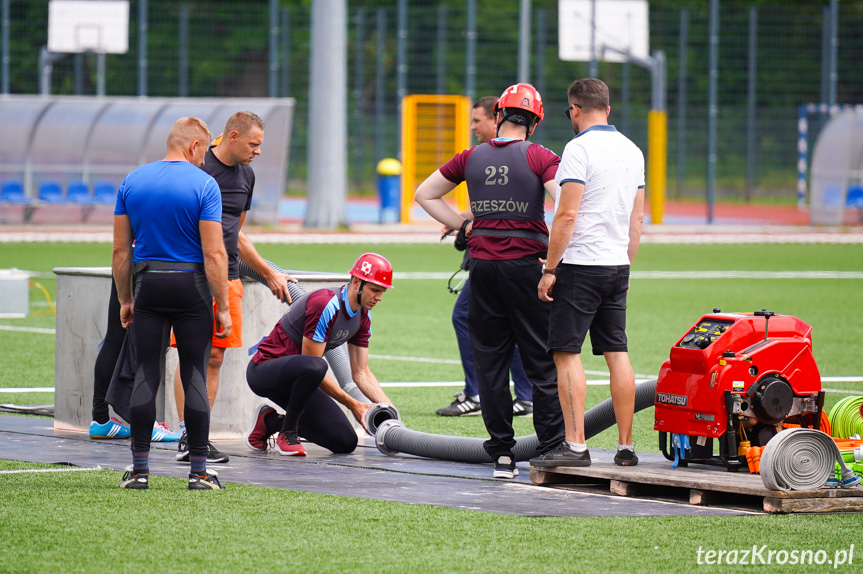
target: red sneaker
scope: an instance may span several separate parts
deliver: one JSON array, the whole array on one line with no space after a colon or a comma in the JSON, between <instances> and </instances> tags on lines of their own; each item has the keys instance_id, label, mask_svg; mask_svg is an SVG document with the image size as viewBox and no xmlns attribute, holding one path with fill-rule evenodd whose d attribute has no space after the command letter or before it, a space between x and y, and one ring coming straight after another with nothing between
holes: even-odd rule
<instances>
[{"instance_id":1,"label":"red sneaker","mask_svg":"<svg viewBox=\"0 0 863 574\"><path fill-rule=\"evenodd\" d=\"M268 431L265 418L270 412L275 412L274 408L267 404L259 404L255 410L256 414L246 438L246 443L250 449L258 451L266 451L268 438L275 433Z\"/></svg>"},{"instance_id":2,"label":"red sneaker","mask_svg":"<svg viewBox=\"0 0 863 574\"><path fill-rule=\"evenodd\" d=\"M296 455L301 456L305 456L306 452L300 442L297 431L286 431L279 434L276 442L276 446L281 455L290 456Z\"/></svg>"}]
</instances>

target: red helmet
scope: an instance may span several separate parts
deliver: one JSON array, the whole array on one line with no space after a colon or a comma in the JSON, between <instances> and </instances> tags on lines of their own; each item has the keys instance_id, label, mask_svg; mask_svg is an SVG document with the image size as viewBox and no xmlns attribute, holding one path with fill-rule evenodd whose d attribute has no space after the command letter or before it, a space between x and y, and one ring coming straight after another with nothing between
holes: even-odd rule
<instances>
[{"instance_id":1,"label":"red helmet","mask_svg":"<svg viewBox=\"0 0 863 574\"><path fill-rule=\"evenodd\" d=\"M388 289L392 289L393 268L389 261L381 255L374 253L365 253L358 258L350 270L350 275L359 279L379 285Z\"/></svg>"},{"instance_id":2,"label":"red helmet","mask_svg":"<svg viewBox=\"0 0 863 574\"><path fill-rule=\"evenodd\" d=\"M541 95L531 84L525 83L518 83L506 89L496 103L493 110L493 115L505 108L526 110L538 117L536 124L540 123L544 117L544 113Z\"/></svg>"}]
</instances>

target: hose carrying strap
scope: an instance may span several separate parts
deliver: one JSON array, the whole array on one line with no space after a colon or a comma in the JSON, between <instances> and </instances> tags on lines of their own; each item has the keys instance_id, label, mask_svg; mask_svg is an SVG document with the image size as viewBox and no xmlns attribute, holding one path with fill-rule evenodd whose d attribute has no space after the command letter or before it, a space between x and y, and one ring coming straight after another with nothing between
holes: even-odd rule
<instances>
[{"instance_id":1,"label":"hose carrying strap","mask_svg":"<svg viewBox=\"0 0 863 574\"><path fill-rule=\"evenodd\" d=\"M861 480L845 463L836 444L830 436L823 432L811 429L794 428L782 431L771 439L763 449L760 466L760 474L765 487L772 490L816 490L824 487L830 482L835 483L835 465L839 463L842 480L840 485L846 489L860 484Z\"/></svg>"}]
</instances>

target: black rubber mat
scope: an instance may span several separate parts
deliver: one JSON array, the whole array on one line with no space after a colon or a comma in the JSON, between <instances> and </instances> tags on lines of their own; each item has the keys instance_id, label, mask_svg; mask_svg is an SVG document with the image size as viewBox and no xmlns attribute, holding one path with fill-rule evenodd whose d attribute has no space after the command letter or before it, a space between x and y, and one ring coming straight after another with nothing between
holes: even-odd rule
<instances>
[{"instance_id":1,"label":"black rubber mat","mask_svg":"<svg viewBox=\"0 0 863 574\"><path fill-rule=\"evenodd\" d=\"M533 485L528 479L529 464L518 463L519 476L512 481L492 479L492 465L447 462L406 455L385 456L372 447L362 446L350 455L336 455L306 442L306 457L284 457L275 452L262 453L250 451L242 440L214 442L221 451L230 455L230 463L212 465L223 482L247 484L294 490L528 516L586 517L591 516L714 516L744 514L738 511L551 488ZM43 463L64 463L85 467L100 467L120 471L132 462L128 439L112 440L92 440L85 434L54 431L52 419L36 417L0 415L0 458ZM186 478L189 468L188 463L175 462L176 443L153 443L150 459L150 471L153 475ZM612 459L611 451L591 450L594 460Z\"/></svg>"}]
</instances>

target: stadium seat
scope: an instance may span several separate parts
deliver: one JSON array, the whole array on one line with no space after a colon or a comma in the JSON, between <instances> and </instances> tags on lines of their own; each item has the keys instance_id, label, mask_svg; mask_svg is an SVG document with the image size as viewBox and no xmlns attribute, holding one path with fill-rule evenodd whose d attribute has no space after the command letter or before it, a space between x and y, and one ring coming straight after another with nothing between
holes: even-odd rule
<instances>
[{"instance_id":1,"label":"stadium seat","mask_svg":"<svg viewBox=\"0 0 863 574\"><path fill-rule=\"evenodd\" d=\"M117 188L112 182L106 181L99 181L94 184L94 201L101 204L113 204L116 202L117 192Z\"/></svg>"},{"instance_id":2,"label":"stadium seat","mask_svg":"<svg viewBox=\"0 0 863 574\"><path fill-rule=\"evenodd\" d=\"M82 181L73 181L68 184L67 191L67 198L69 202L80 204L88 204L93 203L93 199L90 194L89 185Z\"/></svg>"},{"instance_id":3,"label":"stadium seat","mask_svg":"<svg viewBox=\"0 0 863 574\"><path fill-rule=\"evenodd\" d=\"M22 183L16 180L5 180L0 187L0 202L20 204L29 204L32 200L26 196Z\"/></svg>"},{"instance_id":4,"label":"stadium seat","mask_svg":"<svg viewBox=\"0 0 863 574\"><path fill-rule=\"evenodd\" d=\"M39 200L45 203L61 203L65 201L59 182L51 180L45 180L40 183L39 190Z\"/></svg>"},{"instance_id":5,"label":"stadium seat","mask_svg":"<svg viewBox=\"0 0 863 574\"><path fill-rule=\"evenodd\" d=\"M846 207L851 208L863 209L863 187L859 186L848 187L846 199Z\"/></svg>"}]
</instances>

